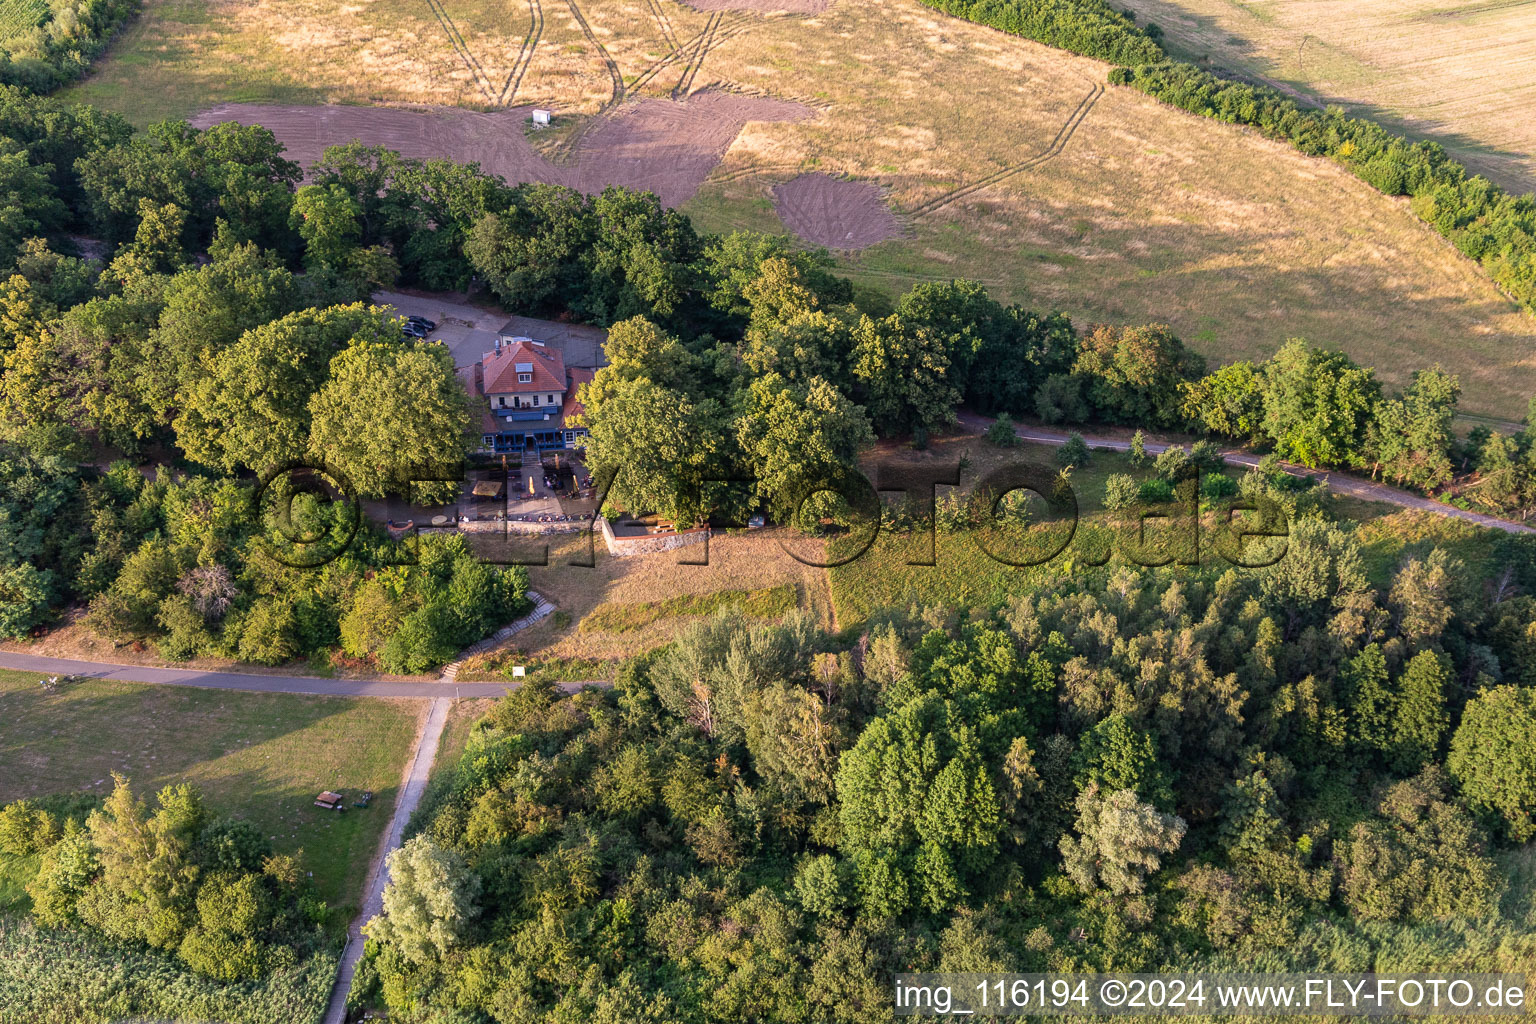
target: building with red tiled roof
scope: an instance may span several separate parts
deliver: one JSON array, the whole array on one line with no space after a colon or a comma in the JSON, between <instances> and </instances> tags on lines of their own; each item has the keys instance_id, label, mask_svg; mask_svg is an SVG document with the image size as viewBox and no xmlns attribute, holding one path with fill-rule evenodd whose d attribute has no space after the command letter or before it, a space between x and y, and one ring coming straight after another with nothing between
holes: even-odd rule
<instances>
[{"instance_id":1,"label":"building with red tiled roof","mask_svg":"<svg viewBox=\"0 0 1536 1024\"><path fill-rule=\"evenodd\" d=\"M482 357L483 387L494 413L502 415L504 410L557 415L568 387L562 354L529 339L520 338L509 344L504 344L498 338L495 350Z\"/></svg>"},{"instance_id":2,"label":"building with red tiled roof","mask_svg":"<svg viewBox=\"0 0 1536 1024\"><path fill-rule=\"evenodd\" d=\"M459 370L467 391L481 407L482 448L504 452L532 446L542 449L576 447L588 431L568 425L567 419L581 409L575 397L576 385L593 379L593 370L565 368L562 353L524 336L505 340L498 337L495 350L486 353L478 364Z\"/></svg>"}]
</instances>

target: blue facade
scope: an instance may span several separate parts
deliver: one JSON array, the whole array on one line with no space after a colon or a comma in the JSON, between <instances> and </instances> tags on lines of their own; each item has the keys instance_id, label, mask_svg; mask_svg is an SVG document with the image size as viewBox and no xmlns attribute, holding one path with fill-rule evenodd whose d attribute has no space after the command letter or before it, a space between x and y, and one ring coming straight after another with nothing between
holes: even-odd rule
<instances>
[{"instance_id":1,"label":"blue facade","mask_svg":"<svg viewBox=\"0 0 1536 1024\"><path fill-rule=\"evenodd\" d=\"M522 428L509 422L495 434L482 435L482 449L499 453L522 452L530 443L539 450L557 450L578 447L588 431L563 427L558 420L553 420L546 426Z\"/></svg>"}]
</instances>

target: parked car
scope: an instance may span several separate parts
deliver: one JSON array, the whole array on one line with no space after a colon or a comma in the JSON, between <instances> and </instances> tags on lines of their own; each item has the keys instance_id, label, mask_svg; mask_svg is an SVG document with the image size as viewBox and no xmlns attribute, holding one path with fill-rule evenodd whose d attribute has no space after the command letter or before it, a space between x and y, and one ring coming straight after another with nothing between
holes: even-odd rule
<instances>
[{"instance_id":1,"label":"parked car","mask_svg":"<svg viewBox=\"0 0 1536 1024\"><path fill-rule=\"evenodd\" d=\"M406 317L407 322L420 327L425 331L429 333L437 328L437 323L424 317L413 315Z\"/></svg>"},{"instance_id":2,"label":"parked car","mask_svg":"<svg viewBox=\"0 0 1536 1024\"><path fill-rule=\"evenodd\" d=\"M427 333L426 329L416 324L407 321L402 323L401 327L403 335L418 339L425 339Z\"/></svg>"}]
</instances>

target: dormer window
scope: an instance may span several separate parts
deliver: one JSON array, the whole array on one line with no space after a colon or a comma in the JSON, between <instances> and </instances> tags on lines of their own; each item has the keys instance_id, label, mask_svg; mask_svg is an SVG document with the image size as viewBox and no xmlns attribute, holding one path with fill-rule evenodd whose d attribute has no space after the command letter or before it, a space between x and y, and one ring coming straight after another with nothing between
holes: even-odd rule
<instances>
[{"instance_id":1,"label":"dormer window","mask_svg":"<svg viewBox=\"0 0 1536 1024\"><path fill-rule=\"evenodd\" d=\"M532 373L518 373L518 381L521 383L530 383L532 379Z\"/></svg>"}]
</instances>

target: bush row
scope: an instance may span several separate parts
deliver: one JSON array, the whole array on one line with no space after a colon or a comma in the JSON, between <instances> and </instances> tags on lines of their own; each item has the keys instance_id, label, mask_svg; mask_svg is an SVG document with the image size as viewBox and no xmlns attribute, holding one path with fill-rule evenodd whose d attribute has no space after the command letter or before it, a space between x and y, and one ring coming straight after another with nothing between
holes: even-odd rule
<instances>
[{"instance_id":1,"label":"bush row","mask_svg":"<svg viewBox=\"0 0 1536 1024\"><path fill-rule=\"evenodd\" d=\"M93 59L101 54L118 30L141 7L138 0L56 0L49 6L49 14L28 30L10 32L0 50L0 83L17 86L35 92L44 93L83 77Z\"/></svg>"},{"instance_id":2,"label":"bush row","mask_svg":"<svg viewBox=\"0 0 1536 1024\"><path fill-rule=\"evenodd\" d=\"M1160 61L1165 56L1158 44L1148 35L1137 29L1130 17L1115 10L1101 0L922 0L929 6L966 20L985 25L1048 45L1119 64L1136 65Z\"/></svg>"}]
</instances>

